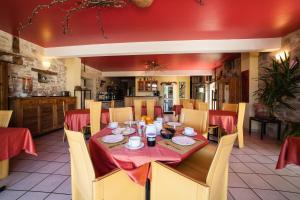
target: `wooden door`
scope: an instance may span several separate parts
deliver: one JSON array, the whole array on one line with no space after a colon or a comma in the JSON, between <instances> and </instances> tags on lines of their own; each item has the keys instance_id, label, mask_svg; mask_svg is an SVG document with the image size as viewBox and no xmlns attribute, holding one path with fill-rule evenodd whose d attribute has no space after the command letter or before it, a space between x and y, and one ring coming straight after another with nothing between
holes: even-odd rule
<instances>
[{"instance_id":1,"label":"wooden door","mask_svg":"<svg viewBox=\"0 0 300 200\"><path fill-rule=\"evenodd\" d=\"M0 110L7 110L8 108L8 67L7 63L0 62Z\"/></svg>"}]
</instances>

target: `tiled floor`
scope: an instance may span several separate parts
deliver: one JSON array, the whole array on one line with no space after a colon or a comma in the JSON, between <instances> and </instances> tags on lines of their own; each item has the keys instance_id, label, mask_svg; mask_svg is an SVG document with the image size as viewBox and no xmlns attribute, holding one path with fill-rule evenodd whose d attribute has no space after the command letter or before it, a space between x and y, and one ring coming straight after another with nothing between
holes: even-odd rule
<instances>
[{"instance_id":1,"label":"tiled floor","mask_svg":"<svg viewBox=\"0 0 300 200\"><path fill-rule=\"evenodd\" d=\"M280 146L277 141L266 138L262 141L255 135L250 137L246 135L246 147L241 150L236 147L234 147L230 160L229 183L229 188L228 199L243 200L254 200L258 199L269 200L300 200L300 167L291 165L282 170L275 170L275 168ZM34 140L38 151L39 156L35 157L24 154L22 154L11 161L10 174L8 178L0 181L0 186L7 185L7 189L0 194L0 200L12 200L16 199L23 200L64 200L71 199L70 178L70 167L68 149L67 144L62 143L62 131L58 131Z\"/></svg>"}]
</instances>

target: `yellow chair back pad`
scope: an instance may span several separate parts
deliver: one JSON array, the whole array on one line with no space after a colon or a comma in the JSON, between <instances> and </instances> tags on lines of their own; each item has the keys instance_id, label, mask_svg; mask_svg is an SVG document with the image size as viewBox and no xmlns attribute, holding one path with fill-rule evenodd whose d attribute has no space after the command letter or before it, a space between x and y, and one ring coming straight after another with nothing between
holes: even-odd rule
<instances>
[{"instance_id":1,"label":"yellow chair back pad","mask_svg":"<svg viewBox=\"0 0 300 200\"><path fill-rule=\"evenodd\" d=\"M152 118L153 120L154 118L154 109L156 102L155 100L147 100L146 102L147 112L147 116Z\"/></svg>"},{"instance_id":2,"label":"yellow chair back pad","mask_svg":"<svg viewBox=\"0 0 300 200\"><path fill-rule=\"evenodd\" d=\"M135 120L141 120L142 110L142 106L143 100L141 100L135 99L134 102L134 106Z\"/></svg>"},{"instance_id":3,"label":"yellow chair back pad","mask_svg":"<svg viewBox=\"0 0 300 200\"><path fill-rule=\"evenodd\" d=\"M237 133L228 135L222 137L219 143L215 154L208 172L206 180L206 184L210 186L210 199L213 200L213 199L226 200L227 198L228 173L228 169L229 157L231 153L233 145L237 137Z\"/></svg>"},{"instance_id":4,"label":"yellow chair back pad","mask_svg":"<svg viewBox=\"0 0 300 200\"><path fill-rule=\"evenodd\" d=\"M5 128L7 128L9 124L13 111L11 110L0 110L0 127Z\"/></svg>"},{"instance_id":5,"label":"yellow chair back pad","mask_svg":"<svg viewBox=\"0 0 300 200\"><path fill-rule=\"evenodd\" d=\"M239 148L243 148L244 146L244 137L243 139L244 131L244 122L246 107L246 103L239 103L238 117L237 128L238 136L238 140Z\"/></svg>"},{"instance_id":6,"label":"yellow chair back pad","mask_svg":"<svg viewBox=\"0 0 300 200\"><path fill-rule=\"evenodd\" d=\"M102 106L102 102L91 102L90 105L90 121L91 131L91 135L93 135L101 130L100 124L101 118L101 112Z\"/></svg>"},{"instance_id":7,"label":"yellow chair back pad","mask_svg":"<svg viewBox=\"0 0 300 200\"><path fill-rule=\"evenodd\" d=\"M236 112L237 114L238 110L238 104L235 104L223 103L222 108L222 110L227 111Z\"/></svg>"},{"instance_id":8,"label":"yellow chair back pad","mask_svg":"<svg viewBox=\"0 0 300 200\"><path fill-rule=\"evenodd\" d=\"M91 102L95 101L94 100L86 99L85 102L85 109L89 109L90 107Z\"/></svg>"},{"instance_id":9,"label":"yellow chair back pad","mask_svg":"<svg viewBox=\"0 0 300 200\"><path fill-rule=\"evenodd\" d=\"M198 110L187 109L183 108L181 112L180 118L180 122L184 124L185 126L189 126L193 128L202 132L203 133L207 133L208 129L208 111Z\"/></svg>"},{"instance_id":10,"label":"yellow chair back pad","mask_svg":"<svg viewBox=\"0 0 300 200\"><path fill-rule=\"evenodd\" d=\"M116 122L123 123L129 120L133 120L133 116L132 107L124 107L122 108L109 108L110 121L112 122L112 121Z\"/></svg>"},{"instance_id":11,"label":"yellow chair back pad","mask_svg":"<svg viewBox=\"0 0 300 200\"><path fill-rule=\"evenodd\" d=\"M70 149L71 162L72 184L75 188L76 187L81 197L84 197L84 199L93 199L93 185L92 183L95 178L95 175L93 167L86 145L83 134L79 132L70 131L65 129Z\"/></svg>"},{"instance_id":12,"label":"yellow chair back pad","mask_svg":"<svg viewBox=\"0 0 300 200\"><path fill-rule=\"evenodd\" d=\"M195 102L195 109L200 110L208 111L209 109L209 107L208 103L202 102L198 100Z\"/></svg>"}]
</instances>

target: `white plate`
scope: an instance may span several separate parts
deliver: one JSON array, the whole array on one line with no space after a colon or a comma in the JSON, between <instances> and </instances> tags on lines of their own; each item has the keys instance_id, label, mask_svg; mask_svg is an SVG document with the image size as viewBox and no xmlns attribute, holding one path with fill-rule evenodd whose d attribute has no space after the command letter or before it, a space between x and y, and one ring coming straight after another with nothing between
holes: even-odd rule
<instances>
[{"instance_id":1,"label":"white plate","mask_svg":"<svg viewBox=\"0 0 300 200\"><path fill-rule=\"evenodd\" d=\"M187 146L195 144L195 140L189 137L185 136L177 136L172 138L172 142L174 142L176 144L184 146Z\"/></svg>"},{"instance_id":2,"label":"white plate","mask_svg":"<svg viewBox=\"0 0 300 200\"><path fill-rule=\"evenodd\" d=\"M135 129L133 128L117 128L113 130L112 129L112 133L116 135L119 134L126 135L124 136L129 135L135 133Z\"/></svg>"},{"instance_id":3,"label":"white plate","mask_svg":"<svg viewBox=\"0 0 300 200\"><path fill-rule=\"evenodd\" d=\"M125 148L132 150L136 150L140 149L144 147L144 143L142 141L140 145L141 146L135 147L128 146L130 145L127 143L123 146L125 146Z\"/></svg>"},{"instance_id":4,"label":"white plate","mask_svg":"<svg viewBox=\"0 0 300 200\"><path fill-rule=\"evenodd\" d=\"M167 125L174 127L175 126L179 126L183 125L179 122L168 122Z\"/></svg>"},{"instance_id":5,"label":"white plate","mask_svg":"<svg viewBox=\"0 0 300 200\"><path fill-rule=\"evenodd\" d=\"M197 132L189 133L185 133L187 132L183 131L183 134L187 136L196 136L197 134Z\"/></svg>"},{"instance_id":6,"label":"white plate","mask_svg":"<svg viewBox=\"0 0 300 200\"><path fill-rule=\"evenodd\" d=\"M119 134L120 135L107 135L103 137L102 136L102 141L106 143L110 143L110 144L119 142L123 140L124 140L124 136Z\"/></svg>"}]
</instances>

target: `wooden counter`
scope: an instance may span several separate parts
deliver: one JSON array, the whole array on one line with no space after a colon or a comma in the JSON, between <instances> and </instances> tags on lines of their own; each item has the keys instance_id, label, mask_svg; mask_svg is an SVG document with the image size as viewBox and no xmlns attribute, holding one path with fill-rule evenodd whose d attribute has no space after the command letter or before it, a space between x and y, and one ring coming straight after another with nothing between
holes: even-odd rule
<instances>
[{"instance_id":1,"label":"wooden counter","mask_svg":"<svg viewBox=\"0 0 300 200\"><path fill-rule=\"evenodd\" d=\"M126 97L125 96L124 101L125 107L128 107L133 106L133 105L134 100L138 99L137 100L141 99L146 100L150 100L154 99L155 100L157 105L158 105L162 104L160 102L160 98L162 97L156 96L131 96L129 97L130 96ZM144 105L146 105L145 101L143 104Z\"/></svg>"},{"instance_id":2,"label":"wooden counter","mask_svg":"<svg viewBox=\"0 0 300 200\"><path fill-rule=\"evenodd\" d=\"M12 111L13 109L12 124L13 127L22 127L30 129L31 133L35 136L58 129L63 128L64 124L63 102L65 102L66 110L76 109L76 97L28 97L26 98L9 98L9 106Z\"/></svg>"}]
</instances>

